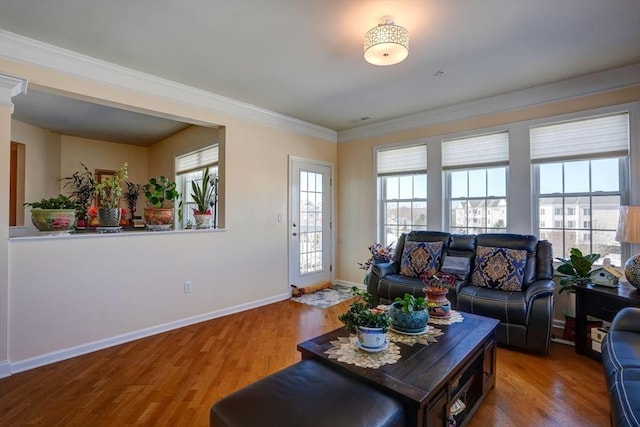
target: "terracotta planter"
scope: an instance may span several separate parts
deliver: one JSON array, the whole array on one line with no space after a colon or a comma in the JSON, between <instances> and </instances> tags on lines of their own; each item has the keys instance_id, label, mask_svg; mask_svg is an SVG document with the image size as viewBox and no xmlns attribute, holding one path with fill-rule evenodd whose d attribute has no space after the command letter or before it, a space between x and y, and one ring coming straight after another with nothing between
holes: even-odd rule
<instances>
[{"instance_id":1,"label":"terracotta planter","mask_svg":"<svg viewBox=\"0 0 640 427\"><path fill-rule=\"evenodd\" d=\"M439 317L446 317L450 316L451 308L450 302L446 297L448 289L425 288L426 299L426 303L428 311L430 316Z\"/></svg>"},{"instance_id":2,"label":"terracotta planter","mask_svg":"<svg viewBox=\"0 0 640 427\"><path fill-rule=\"evenodd\" d=\"M155 231L164 230L169 230L173 228L175 212L174 208L144 208L144 217L147 228Z\"/></svg>"}]
</instances>

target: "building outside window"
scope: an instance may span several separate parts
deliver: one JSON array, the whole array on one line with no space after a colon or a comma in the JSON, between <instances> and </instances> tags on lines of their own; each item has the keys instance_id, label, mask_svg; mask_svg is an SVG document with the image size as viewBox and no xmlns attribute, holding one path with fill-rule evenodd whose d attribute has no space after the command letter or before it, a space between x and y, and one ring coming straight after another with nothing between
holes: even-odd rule
<instances>
[{"instance_id":1,"label":"building outside window","mask_svg":"<svg viewBox=\"0 0 640 427\"><path fill-rule=\"evenodd\" d=\"M197 182L201 185L205 168L209 167L211 177L217 177L219 157L218 152L218 144L200 150L176 157L176 182L178 190L181 193L183 221L182 227L185 228L189 225L196 225L193 214L195 207L195 203L191 197L192 189L192 182ZM212 227L217 228L218 222L217 207L217 197L215 197L211 204L212 218Z\"/></svg>"},{"instance_id":2,"label":"building outside window","mask_svg":"<svg viewBox=\"0 0 640 427\"><path fill-rule=\"evenodd\" d=\"M379 240L385 245L394 244L402 233L410 232L412 230L426 230L427 218L427 152L425 144L377 151L376 162L378 193L378 229Z\"/></svg>"},{"instance_id":3,"label":"building outside window","mask_svg":"<svg viewBox=\"0 0 640 427\"><path fill-rule=\"evenodd\" d=\"M472 234L507 231L507 183L508 145L509 141L507 132L447 140L442 142L443 168L446 172L447 203L449 231L453 233Z\"/></svg>"},{"instance_id":4,"label":"building outside window","mask_svg":"<svg viewBox=\"0 0 640 427\"><path fill-rule=\"evenodd\" d=\"M540 238L548 240L553 244L554 256L567 258L571 248L576 247L584 253L600 253L602 258L608 257L614 265L621 265L620 243L615 241L619 206L628 201L629 114L625 112L533 127L530 129L531 157L534 169L538 216L538 234ZM548 211L554 212L553 218L544 214ZM551 223L554 227L545 227Z\"/></svg>"}]
</instances>

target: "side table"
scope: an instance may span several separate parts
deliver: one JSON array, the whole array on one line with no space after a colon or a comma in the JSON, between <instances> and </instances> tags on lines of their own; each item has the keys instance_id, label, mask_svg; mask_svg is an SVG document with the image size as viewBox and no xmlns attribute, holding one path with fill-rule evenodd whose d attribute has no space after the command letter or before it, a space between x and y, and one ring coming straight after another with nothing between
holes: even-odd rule
<instances>
[{"instance_id":1,"label":"side table","mask_svg":"<svg viewBox=\"0 0 640 427\"><path fill-rule=\"evenodd\" d=\"M640 291L627 283L621 282L618 287L612 288L590 284L575 286L576 296L576 320L575 349L577 353L590 356L601 361L601 354L593 350L590 346L587 324L587 316L592 316L605 321L611 322L616 314L623 308L628 307L640 307Z\"/></svg>"}]
</instances>

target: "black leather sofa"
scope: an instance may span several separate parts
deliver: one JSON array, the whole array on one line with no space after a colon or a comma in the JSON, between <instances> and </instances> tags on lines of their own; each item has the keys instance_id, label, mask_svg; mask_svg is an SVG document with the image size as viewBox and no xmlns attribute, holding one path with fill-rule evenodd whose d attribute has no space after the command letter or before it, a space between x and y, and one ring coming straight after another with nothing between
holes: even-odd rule
<instances>
[{"instance_id":1,"label":"black leather sofa","mask_svg":"<svg viewBox=\"0 0 640 427\"><path fill-rule=\"evenodd\" d=\"M450 289L447 297L450 301L453 309L494 318L501 321L497 331L497 340L499 344L544 354L548 353L551 336L555 284L552 279L553 275L553 260L551 244L544 240L538 240L535 236L505 233L492 233L476 235L464 235L435 231L413 231L399 238L392 261L374 265L367 279L367 291L372 294L372 305L389 304L406 293L422 297L424 285L420 277L410 277L400 274L400 268L405 242L443 242L442 253L438 263L438 269L457 273L459 279L454 289ZM521 291L508 291L489 287L477 286L471 283L470 277L473 272L478 247L505 248L527 252ZM465 258L469 260L467 269L463 272L448 269L447 257L458 259Z\"/></svg>"},{"instance_id":2,"label":"black leather sofa","mask_svg":"<svg viewBox=\"0 0 640 427\"><path fill-rule=\"evenodd\" d=\"M622 309L615 317L608 333L603 340L602 351L603 366L606 380L609 389L611 425L616 427L621 426L640 426L640 308L629 308Z\"/></svg>"}]
</instances>

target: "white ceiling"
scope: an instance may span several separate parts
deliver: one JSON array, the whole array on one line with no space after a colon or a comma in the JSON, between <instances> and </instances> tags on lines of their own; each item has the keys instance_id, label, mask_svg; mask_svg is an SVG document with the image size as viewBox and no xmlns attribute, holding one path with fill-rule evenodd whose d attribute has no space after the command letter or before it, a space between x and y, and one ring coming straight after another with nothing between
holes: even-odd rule
<instances>
[{"instance_id":1,"label":"white ceiling","mask_svg":"<svg viewBox=\"0 0 640 427\"><path fill-rule=\"evenodd\" d=\"M120 0L98 1L76 0L0 0L0 28L14 33L149 74L155 75L338 131L394 118L633 64L640 62L640 0L200 0ZM396 23L408 29L410 37L409 58L398 65L382 67L367 64L362 57L363 34L384 15L393 15ZM32 92L16 97L16 118L29 118L36 102L26 103ZM370 117L368 121L357 122L361 117ZM94 113L94 127L100 126ZM52 114L42 109L41 116Z\"/></svg>"}]
</instances>

